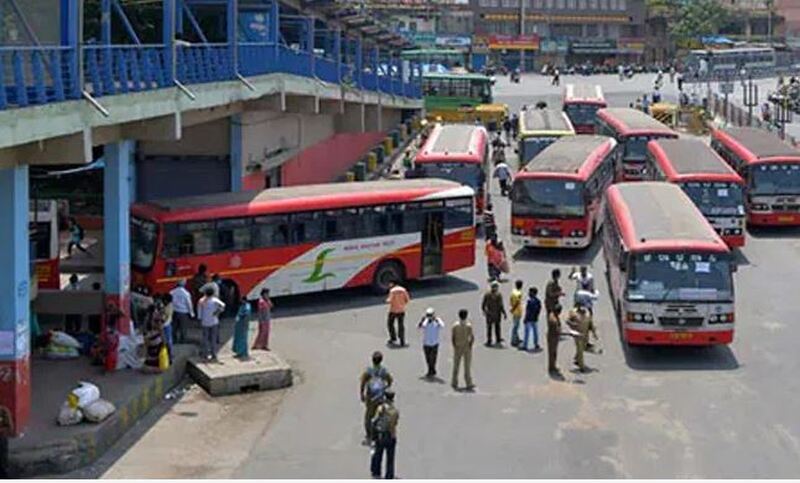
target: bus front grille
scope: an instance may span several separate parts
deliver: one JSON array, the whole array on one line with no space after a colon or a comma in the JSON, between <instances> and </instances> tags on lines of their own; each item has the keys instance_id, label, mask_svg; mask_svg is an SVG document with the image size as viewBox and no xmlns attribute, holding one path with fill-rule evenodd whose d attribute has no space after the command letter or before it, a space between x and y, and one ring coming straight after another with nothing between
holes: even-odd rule
<instances>
[{"instance_id":1,"label":"bus front grille","mask_svg":"<svg viewBox=\"0 0 800 483\"><path fill-rule=\"evenodd\" d=\"M663 326L686 327L695 327L702 326L704 319L703 317L659 317L659 323Z\"/></svg>"}]
</instances>

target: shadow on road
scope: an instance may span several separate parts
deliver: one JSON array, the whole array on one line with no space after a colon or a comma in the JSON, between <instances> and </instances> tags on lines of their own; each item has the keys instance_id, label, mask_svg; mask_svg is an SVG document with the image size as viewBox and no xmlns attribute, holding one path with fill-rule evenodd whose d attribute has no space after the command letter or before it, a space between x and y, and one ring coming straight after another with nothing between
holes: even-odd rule
<instances>
[{"instance_id":1,"label":"shadow on road","mask_svg":"<svg viewBox=\"0 0 800 483\"><path fill-rule=\"evenodd\" d=\"M757 227L749 226L747 230L750 236L757 239L777 239L796 238L800 238L800 227L793 226L777 227Z\"/></svg>"},{"instance_id":2,"label":"shadow on road","mask_svg":"<svg viewBox=\"0 0 800 483\"><path fill-rule=\"evenodd\" d=\"M733 258L735 262L738 267L749 266L750 264L750 260L742 250L741 248L737 248L732 251Z\"/></svg>"},{"instance_id":3,"label":"shadow on road","mask_svg":"<svg viewBox=\"0 0 800 483\"><path fill-rule=\"evenodd\" d=\"M275 317L292 317L363 308L385 305L386 294L375 294L370 287L359 287L357 288L333 290L328 292L287 296L276 299ZM452 276L446 276L441 278L409 282L404 285L409 291L412 299L422 299L479 290L479 286L470 281Z\"/></svg>"},{"instance_id":4,"label":"shadow on road","mask_svg":"<svg viewBox=\"0 0 800 483\"><path fill-rule=\"evenodd\" d=\"M666 370L675 371L712 370L734 370L740 368L739 363L730 347L726 346L695 347L669 346L622 346L627 365L632 369L644 371Z\"/></svg>"},{"instance_id":5,"label":"shadow on road","mask_svg":"<svg viewBox=\"0 0 800 483\"><path fill-rule=\"evenodd\" d=\"M528 248L521 248L512 255L513 260L517 262L524 262L528 261L532 262L555 263L570 265L587 265L591 266L599 252L602 244L598 233L591 245L585 249L539 248L534 247Z\"/></svg>"}]
</instances>

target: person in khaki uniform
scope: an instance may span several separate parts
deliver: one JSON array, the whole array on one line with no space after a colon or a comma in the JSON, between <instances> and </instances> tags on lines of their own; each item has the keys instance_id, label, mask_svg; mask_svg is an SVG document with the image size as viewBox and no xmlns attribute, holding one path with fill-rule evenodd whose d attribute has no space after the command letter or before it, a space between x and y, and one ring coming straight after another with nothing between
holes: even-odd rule
<instances>
[{"instance_id":1,"label":"person in khaki uniform","mask_svg":"<svg viewBox=\"0 0 800 483\"><path fill-rule=\"evenodd\" d=\"M560 372L557 366L557 355L561 332L561 324L560 317L562 309L560 304L556 303L552 309L547 315L547 340L548 362L548 371L551 376L559 376Z\"/></svg>"},{"instance_id":2,"label":"person in khaki uniform","mask_svg":"<svg viewBox=\"0 0 800 483\"><path fill-rule=\"evenodd\" d=\"M460 366L463 358L464 368L464 376L467 390L471 390L475 387L471 376L471 361L472 349L475 339L471 323L467 320L468 312L466 309L461 309L458 314L459 320L452 326L452 341L454 353L454 359L451 385L454 389L458 389L458 375Z\"/></svg>"},{"instance_id":3,"label":"person in khaki uniform","mask_svg":"<svg viewBox=\"0 0 800 483\"><path fill-rule=\"evenodd\" d=\"M575 337L576 350L574 362L581 372L588 372L589 370L584 361L584 355L588 341L589 336L589 332L593 332L597 339L597 334L593 327L591 315L582 300L576 300L575 306L570 311L567 317L567 322L571 329L579 333Z\"/></svg>"}]
</instances>

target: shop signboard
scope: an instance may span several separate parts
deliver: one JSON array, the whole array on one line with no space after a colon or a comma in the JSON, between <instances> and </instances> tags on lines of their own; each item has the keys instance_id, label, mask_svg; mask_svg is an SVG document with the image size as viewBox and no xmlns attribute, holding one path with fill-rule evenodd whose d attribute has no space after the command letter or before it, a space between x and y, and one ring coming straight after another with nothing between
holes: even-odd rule
<instances>
[{"instance_id":1,"label":"shop signboard","mask_svg":"<svg viewBox=\"0 0 800 483\"><path fill-rule=\"evenodd\" d=\"M538 50L540 45L540 39L538 35L534 34L530 35L490 35L487 37L488 43L489 50Z\"/></svg>"},{"instance_id":2,"label":"shop signboard","mask_svg":"<svg viewBox=\"0 0 800 483\"><path fill-rule=\"evenodd\" d=\"M540 51L544 53L566 53L569 49L569 42L565 39L542 39L540 42Z\"/></svg>"},{"instance_id":3,"label":"shop signboard","mask_svg":"<svg viewBox=\"0 0 800 483\"><path fill-rule=\"evenodd\" d=\"M619 52L623 53L642 54L645 49L646 42L644 38L619 38L617 42Z\"/></svg>"},{"instance_id":4,"label":"shop signboard","mask_svg":"<svg viewBox=\"0 0 800 483\"><path fill-rule=\"evenodd\" d=\"M435 38L435 42L436 46L443 47L468 47L472 44L472 40L469 36L440 35Z\"/></svg>"},{"instance_id":5,"label":"shop signboard","mask_svg":"<svg viewBox=\"0 0 800 483\"><path fill-rule=\"evenodd\" d=\"M574 54L613 54L617 52L617 42L613 39L581 39L579 40L574 40L570 42L570 52Z\"/></svg>"}]
</instances>

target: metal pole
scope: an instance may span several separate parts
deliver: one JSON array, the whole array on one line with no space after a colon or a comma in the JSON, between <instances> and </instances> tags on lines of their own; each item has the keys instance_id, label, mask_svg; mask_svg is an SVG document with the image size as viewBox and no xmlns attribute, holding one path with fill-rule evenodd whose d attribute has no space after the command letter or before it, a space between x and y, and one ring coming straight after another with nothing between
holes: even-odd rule
<instances>
[{"instance_id":1,"label":"metal pole","mask_svg":"<svg viewBox=\"0 0 800 483\"><path fill-rule=\"evenodd\" d=\"M520 37L524 36L525 35L526 15L526 0L520 0L520 12L519 29L519 33ZM523 44L520 49L520 72L525 72L525 49Z\"/></svg>"}]
</instances>

